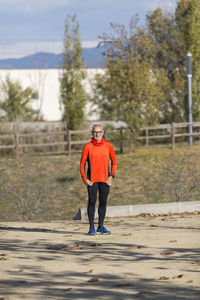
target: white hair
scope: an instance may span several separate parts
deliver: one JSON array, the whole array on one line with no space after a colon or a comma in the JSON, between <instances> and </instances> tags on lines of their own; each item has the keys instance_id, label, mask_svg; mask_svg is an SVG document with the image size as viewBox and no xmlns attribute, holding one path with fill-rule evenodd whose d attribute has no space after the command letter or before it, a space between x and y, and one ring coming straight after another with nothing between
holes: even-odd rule
<instances>
[{"instance_id":1,"label":"white hair","mask_svg":"<svg viewBox=\"0 0 200 300\"><path fill-rule=\"evenodd\" d=\"M94 131L95 127L101 127L102 129L103 130L104 130L102 125L100 124L94 124L92 127L92 133Z\"/></svg>"}]
</instances>

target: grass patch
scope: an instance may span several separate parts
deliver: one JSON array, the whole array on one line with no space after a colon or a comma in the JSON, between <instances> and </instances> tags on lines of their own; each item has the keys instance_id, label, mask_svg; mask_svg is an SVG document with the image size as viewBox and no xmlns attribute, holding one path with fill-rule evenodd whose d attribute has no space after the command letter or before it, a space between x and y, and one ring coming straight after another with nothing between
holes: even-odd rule
<instances>
[{"instance_id":1,"label":"grass patch","mask_svg":"<svg viewBox=\"0 0 200 300\"><path fill-rule=\"evenodd\" d=\"M71 156L33 156L24 155L17 161L13 158L1 157L0 162L0 221L44 221L72 219L80 207L87 207L87 193L86 188L81 179L79 169L80 154L75 154ZM118 165L118 169L110 193L108 201L108 205L126 205L152 203L179 201L192 201L199 200L200 192L200 179L199 175L200 171L199 145L187 146L182 147L178 147L173 151L166 147L143 147L135 149L133 153L117 155Z\"/></svg>"}]
</instances>

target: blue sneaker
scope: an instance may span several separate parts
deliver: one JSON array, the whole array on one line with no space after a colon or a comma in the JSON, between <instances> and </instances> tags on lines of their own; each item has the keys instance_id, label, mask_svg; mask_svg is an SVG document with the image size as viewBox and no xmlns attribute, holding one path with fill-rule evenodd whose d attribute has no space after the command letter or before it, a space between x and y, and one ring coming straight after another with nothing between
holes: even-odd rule
<instances>
[{"instance_id":1,"label":"blue sneaker","mask_svg":"<svg viewBox=\"0 0 200 300\"><path fill-rule=\"evenodd\" d=\"M88 235L96 235L96 232L94 226L91 226L89 229Z\"/></svg>"},{"instance_id":2,"label":"blue sneaker","mask_svg":"<svg viewBox=\"0 0 200 300\"><path fill-rule=\"evenodd\" d=\"M111 231L107 230L103 225L102 227L98 227L96 233L97 234L103 234L107 235L111 234Z\"/></svg>"}]
</instances>

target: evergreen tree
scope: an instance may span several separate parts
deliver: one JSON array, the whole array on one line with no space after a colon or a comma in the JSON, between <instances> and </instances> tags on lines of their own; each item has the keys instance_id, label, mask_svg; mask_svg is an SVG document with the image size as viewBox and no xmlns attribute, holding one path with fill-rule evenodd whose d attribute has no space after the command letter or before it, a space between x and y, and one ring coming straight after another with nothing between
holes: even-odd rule
<instances>
[{"instance_id":1,"label":"evergreen tree","mask_svg":"<svg viewBox=\"0 0 200 300\"><path fill-rule=\"evenodd\" d=\"M37 111L31 108L30 103L31 100L33 99L34 93L30 87L23 89L21 85L18 81L14 82L7 75L6 80L2 82L0 90L0 120L3 121L26 121L35 120L37 116Z\"/></svg>"},{"instance_id":2,"label":"evergreen tree","mask_svg":"<svg viewBox=\"0 0 200 300\"><path fill-rule=\"evenodd\" d=\"M82 81L85 77L85 73L83 69L84 63L82 57L82 50L80 41L79 36L79 26L76 20L76 16L68 16L65 26L65 39L64 43L65 49L64 56L64 60L61 78L60 79L60 96L61 104L63 107L63 119L66 123L67 128L73 130L78 129L84 119L84 109L86 102L86 93L83 86Z\"/></svg>"}]
</instances>

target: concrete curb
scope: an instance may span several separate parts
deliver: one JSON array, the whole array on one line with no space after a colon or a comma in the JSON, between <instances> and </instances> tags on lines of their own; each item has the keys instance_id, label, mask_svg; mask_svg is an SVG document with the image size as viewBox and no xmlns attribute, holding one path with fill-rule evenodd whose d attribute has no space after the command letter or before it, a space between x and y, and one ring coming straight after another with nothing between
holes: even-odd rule
<instances>
[{"instance_id":1,"label":"concrete curb","mask_svg":"<svg viewBox=\"0 0 200 300\"><path fill-rule=\"evenodd\" d=\"M143 213L161 214L166 213L176 213L187 212L200 211L200 201L196 201L192 202L180 202L160 203L154 204L134 205L112 206L108 206L107 209L106 213L106 217L116 217L135 216L139 215ZM87 212L87 208L80 208L74 218L74 220L81 220L88 219ZM98 208L96 208L95 213L95 218L98 218Z\"/></svg>"}]
</instances>

